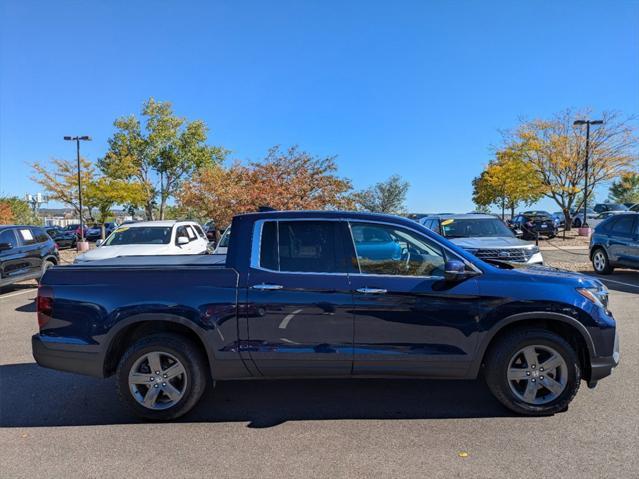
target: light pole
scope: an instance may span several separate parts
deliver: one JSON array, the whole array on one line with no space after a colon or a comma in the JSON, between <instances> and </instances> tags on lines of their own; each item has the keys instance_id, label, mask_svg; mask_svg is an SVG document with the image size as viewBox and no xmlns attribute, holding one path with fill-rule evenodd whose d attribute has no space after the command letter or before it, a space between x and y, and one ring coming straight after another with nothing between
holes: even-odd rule
<instances>
[{"instance_id":1,"label":"light pole","mask_svg":"<svg viewBox=\"0 0 639 479\"><path fill-rule=\"evenodd\" d=\"M587 222L587 211L588 189L588 179L589 157L589 145L590 125L599 125L603 124L603 120L576 120L573 122L573 126L579 126L586 125L586 135L585 158L585 177L584 200L584 219L582 225L583 228L587 228L589 226Z\"/></svg>"},{"instance_id":2,"label":"light pole","mask_svg":"<svg viewBox=\"0 0 639 479\"><path fill-rule=\"evenodd\" d=\"M80 227L80 242L84 242L84 233L83 210L82 200L81 177L80 152L80 141L89 141L92 139L88 136L64 136L64 140L69 141L76 141L77 149L77 177L78 183L79 205Z\"/></svg>"}]
</instances>

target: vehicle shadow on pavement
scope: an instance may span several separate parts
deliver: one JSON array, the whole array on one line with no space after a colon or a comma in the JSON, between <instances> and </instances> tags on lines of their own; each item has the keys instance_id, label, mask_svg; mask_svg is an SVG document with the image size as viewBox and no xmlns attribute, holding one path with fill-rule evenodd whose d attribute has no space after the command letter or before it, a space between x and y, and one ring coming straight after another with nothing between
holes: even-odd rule
<instances>
[{"instance_id":1,"label":"vehicle shadow on pavement","mask_svg":"<svg viewBox=\"0 0 639 479\"><path fill-rule=\"evenodd\" d=\"M15 308L15 311L21 312L25 312L34 313L37 311L36 303L35 300L25 304L24 304Z\"/></svg>"},{"instance_id":2,"label":"vehicle shadow on pavement","mask_svg":"<svg viewBox=\"0 0 639 479\"><path fill-rule=\"evenodd\" d=\"M247 427L258 428L272 427L289 421L310 420L373 419L423 419L501 417L513 415L493 398L483 381L446 381L403 379L399 380L361 379L262 381L236 381L218 382L215 388L210 387L196 408L179 422L247 422ZM103 380L45 369L34 363L0 365L0 427L30 427L123 424L141 422L118 400L114 379Z\"/></svg>"}]
</instances>

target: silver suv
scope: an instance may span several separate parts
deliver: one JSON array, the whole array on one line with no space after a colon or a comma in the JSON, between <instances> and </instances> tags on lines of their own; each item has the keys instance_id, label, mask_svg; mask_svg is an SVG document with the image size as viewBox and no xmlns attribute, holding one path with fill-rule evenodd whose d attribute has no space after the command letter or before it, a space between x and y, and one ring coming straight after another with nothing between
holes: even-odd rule
<instances>
[{"instance_id":1,"label":"silver suv","mask_svg":"<svg viewBox=\"0 0 639 479\"><path fill-rule=\"evenodd\" d=\"M486 214L441 214L439 215L431 215L420 219L419 222L431 230L443 236L483 260L494 260L530 264L543 264L543 257L538 247L532 243L518 239L510 229L497 217Z\"/></svg>"}]
</instances>

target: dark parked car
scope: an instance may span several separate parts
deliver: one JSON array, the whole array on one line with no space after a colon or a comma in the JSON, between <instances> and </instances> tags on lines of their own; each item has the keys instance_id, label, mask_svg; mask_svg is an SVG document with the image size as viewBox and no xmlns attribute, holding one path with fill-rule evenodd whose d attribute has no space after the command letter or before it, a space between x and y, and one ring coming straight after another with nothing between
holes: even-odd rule
<instances>
[{"instance_id":1,"label":"dark parked car","mask_svg":"<svg viewBox=\"0 0 639 479\"><path fill-rule=\"evenodd\" d=\"M619 356L615 320L607 307L608 295L605 286L595 278L536 266L532 267L484 262L410 219L378 214L327 211L254 213L234 217L225 265L214 255L123 257L52 269L45 274L36 299L40 332L32 337L33 356L41 366L102 377L116 375L120 397L140 416L158 420L174 419L190 410L200 399L210 379L396 377L474 379L482 372L495 397L514 412L530 415L545 415L565 410L584 379L592 388L618 364Z\"/></svg>"},{"instance_id":2,"label":"dark parked car","mask_svg":"<svg viewBox=\"0 0 639 479\"><path fill-rule=\"evenodd\" d=\"M615 267L639 268L639 214L633 212L631 213L616 214L606 219L595 228L590 241L590 257L595 271L600 274L611 274Z\"/></svg>"},{"instance_id":3,"label":"dark parked car","mask_svg":"<svg viewBox=\"0 0 639 479\"><path fill-rule=\"evenodd\" d=\"M59 263L59 256L55 242L49 237L43 228L34 226L16 225L1 225L0 230L0 287L26 280L33 279L39 280L48 268Z\"/></svg>"},{"instance_id":4,"label":"dark parked car","mask_svg":"<svg viewBox=\"0 0 639 479\"><path fill-rule=\"evenodd\" d=\"M88 228L85 234L85 238L89 241L95 241L102 238L102 224L95 224ZM105 222L104 225L105 239L116 229L118 225L112 222Z\"/></svg>"},{"instance_id":5,"label":"dark parked car","mask_svg":"<svg viewBox=\"0 0 639 479\"><path fill-rule=\"evenodd\" d=\"M77 238L74 231L73 231L55 227L51 228L46 228L47 233L55 242L59 249L68 248L72 248L76 246Z\"/></svg>"},{"instance_id":6,"label":"dark parked car","mask_svg":"<svg viewBox=\"0 0 639 479\"><path fill-rule=\"evenodd\" d=\"M539 236L545 236L549 238L556 237L558 229L552 217L549 213L542 211L529 211L516 215L510 222L510 227L522 231L523 235L523 239L532 240Z\"/></svg>"},{"instance_id":7,"label":"dark parked car","mask_svg":"<svg viewBox=\"0 0 639 479\"><path fill-rule=\"evenodd\" d=\"M594 212L601 213L610 211L614 211L621 212L628 211L628 207L624 204L610 203L599 203L594 206Z\"/></svg>"}]
</instances>

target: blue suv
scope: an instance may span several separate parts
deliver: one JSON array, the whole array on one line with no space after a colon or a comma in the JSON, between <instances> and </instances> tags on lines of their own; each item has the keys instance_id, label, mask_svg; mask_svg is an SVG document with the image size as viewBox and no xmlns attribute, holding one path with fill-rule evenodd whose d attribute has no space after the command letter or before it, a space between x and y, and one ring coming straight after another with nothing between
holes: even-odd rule
<instances>
[{"instance_id":1,"label":"blue suv","mask_svg":"<svg viewBox=\"0 0 639 479\"><path fill-rule=\"evenodd\" d=\"M596 227L590 241L590 257L595 271L600 274L611 274L615 267L639 268L639 216L636 212L613 215L605 220Z\"/></svg>"}]
</instances>

